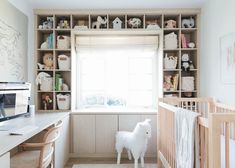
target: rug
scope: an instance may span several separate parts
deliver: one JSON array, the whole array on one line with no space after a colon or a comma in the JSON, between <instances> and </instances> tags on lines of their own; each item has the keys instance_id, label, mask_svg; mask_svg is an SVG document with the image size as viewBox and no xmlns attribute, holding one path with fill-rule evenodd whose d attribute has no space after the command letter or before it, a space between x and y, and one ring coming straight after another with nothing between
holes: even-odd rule
<instances>
[{"instance_id":1,"label":"rug","mask_svg":"<svg viewBox=\"0 0 235 168\"><path fill-rule=\"evenodd\" d=\"M121 165L113 164L76 164L75 166L74 164L72 168L134 168L134 164L119 164ZM157 168L157 164L145 164L145 168ZM139 168L141 168L141 166L139 163Z\"/></svg>"}]
</instances>

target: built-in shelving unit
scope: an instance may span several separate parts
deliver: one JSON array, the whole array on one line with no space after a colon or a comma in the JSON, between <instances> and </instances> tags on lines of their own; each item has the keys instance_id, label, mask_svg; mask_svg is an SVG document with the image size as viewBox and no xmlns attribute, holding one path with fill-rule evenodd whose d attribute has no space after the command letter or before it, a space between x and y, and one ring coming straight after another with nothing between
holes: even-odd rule
<instances>
[{"instance_id":1,"label":"built-in shelving unit","mask_svg":"<svg viewBox=\"0 0 235 168\"><path fill-rule=\"evenodd\" d=\"M35 30L36 38L36 64L41 63L39 64L45 65L44 57L47 53L52 55L53 66L48 69L37 67L36 70L36 78L41 73L46 73L50 75L46 80L41 77L41 82L45 82L48 86L46 90L41 88L40 84L36 86L37 93L36 94L37 106L37 110L40 111L46 110L49 111L60 111L64 108L60 109L58 105L57 99L57 95L59 94L67 96L67 95L71 96L71 43L69 39L69 46L65 46L64 48L59 47L57 38L61 36L61 38L65 36L70 38L71 34L71 28L72 22L71 15L50 14L49 10L47 14L36 14L35 19L36 27L35 25L36 32ZM61 55L65 55L69 60L63 60L68 64L68 68L60 67L59 64L59 59L58 59ZM47 48L43 48L42 44L46 42L48 43L48 37L51 33L52 37L52 47L47 46ZM67 110L71 110L71 105L67 105L68 107L65 108ZM67 24L63 26L62 22ZM59 76L60 79L57 79L57 76ZM51 21L47 20L51 19ZM61 25L61 27L58 26Z\"/></svg>"},{"instance_id":2,"label":"built-in shelving unit","mask_svg":"<svg viewBox=\"0 0 235 168\"><path fill-rule=\"evenodd\" d=\"M163 97L169 97L173 96L178 97L199 97L199 83L198 79L199 71L198 73L199 67L199 47L199 26L198 28L199 22L199 13L190 13L184 14L183 12L179 14L166 14L162 16L164 21L163 34L165 35L169 34L173 32L177 35L177 47L175 48L163 48L163 57L165 58L166 54L168 57L171 56L177 58L177 64L175 68L171 69L172 68L166 68L163 64ZM176 88L167 88L165 84L165 78L171 76L171 80L175 80L172 78L177 75L178 76L178 80ZM190 77L195 80L193 80L193 90L191 89L187 90L183 85L182 79L185 77ZM192 67L185 70L183 66L183 62L182 57L185 53L189 56L189 60L184 62L191 64L187 61L191 61ZM189 22L192 17L194 25L190 27L184 27L182 21L187 18ZM166 28L165 23L170 20L176 21L176 28ZM188 45L189 42L194 42L195 46L191 48ZM186 44L183 45L182 35L186 38ZM188 84L190 86L190 80ZM163 63L164 64L164 60Z\"/></svg>"},{"instance_id":3,"label":"built-in shelving unit","mask_svg":"<svg viewBox=\"0 0 235 168\"><path fill-rule=\"evenodd\" d=\"M71 65L71 43L69 47L59 48L57 37L71 37L71 31L76 30L80 31L87 30L91 31L102 30L100 31L112 30L116 31L123 30L133 31L138 30L148 31L149 30L161 30L163 35L163 44L165 43L165 36L173 32L177 37L177 47L171 48L167 48L163 45L163 62L162 68L163 80L162 79L163 85L162 93L163 97L171 96L184 97L199 97L199 83L198 79L199 71L199 29L200 9L176 9L137 10L91 11L85 11L73 10L69 11L65 10L43 10L37 9L35 12L35 35L36 39L35 48L35 53L36 63L44 64L43 57L47 54L51 54L53 58L53 66L49 69L42 69L38 66L36 66L36 78L39 73L43 72L50 75L52 82L52 90L42 90L40 85L36 85L35 89L37 103L36 105L38 111L50 110L53 111L62 111L58 108L57 99L57 94L67 95L71 95L71 68L65 69L59 67L58 58L60 55L64 55L68 56ZM194 89L189 91L182 88L182 77L194 77ZM166 54L177 58L177 63L176 67L170 69L165 67L164 62L164 58ZM192 61L193 67L185 72L182 66L182 54L189 54L189 60ZM176 88L172 89L173 88L165 89L165 76L171 76L171 81L173 84L173 78L176 74L178 75L177 84L175 84ZM190 28L186 28L182 27L182 19L189 19L192 17L194 21L194 26ZM196 45L191 48L182 45L182 34L184 34L187 46L188 42L192 42ZM53 40L51 46L46 48L41 45L47 40L50 34ZM67 87L58 89L58 75L66 86ZM96 22L100 15L104 22L105 23L100 25L98 30ZM175 21L175 26L170 28L166 26L166 22L170 20ZM46 107L44 99L45 96L49 96L50 100ZM133 25L129 24L134 20L139 23ZM72 109L70 104L68 110Z\"/></svg>"}]
</instances>

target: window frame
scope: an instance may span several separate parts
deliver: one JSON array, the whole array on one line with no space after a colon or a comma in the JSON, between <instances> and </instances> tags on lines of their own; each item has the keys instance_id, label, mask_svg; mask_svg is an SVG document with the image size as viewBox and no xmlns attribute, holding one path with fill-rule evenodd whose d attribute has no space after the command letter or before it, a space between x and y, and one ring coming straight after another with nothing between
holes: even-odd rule
<instances>
[{"instance_id":1,"label":"window frame","mask_svg":"<svg viewBox=\"0 0 235 168\"><path fill-rule=\"evenodd\" d=\"M107 30L103 31L99 30L97 31L89 30L81 31L75 30L71 32L72 50L72 82L71 86L72 90L71 99L71 104L72 110L77 110L81 108L81 102L78 98L78 93L80 89L80 87L78 84L78 78L74 79L73 77L80 73L78 69L76 68L80 65L79 64L77 65L78 60L76 59L80 59L76 56L76 37L79 36L100 35L104 36L107 35L125 35L123 36L130 35L149 35L156 36L158 39L158 51L157 49L158 63L157 61L158 66L157 67L153 66L153 67L158 74L159 75L154 75L155 80L159 82L156 82L157 86L155 88L153 85L153 89L155 89L154 93L157 101L158 101L157 94L159 96L158 97L162 97L162 83L163 77L162 79L163 73L162 69L163 63L163 34L162 30L147 30L149 31L143 30L134 30L136 31L129 30L125 30L115 31ZM156 107L152 107L157 110L157 104L159 103L156 103Z\"/></svg>"}]
</instances>

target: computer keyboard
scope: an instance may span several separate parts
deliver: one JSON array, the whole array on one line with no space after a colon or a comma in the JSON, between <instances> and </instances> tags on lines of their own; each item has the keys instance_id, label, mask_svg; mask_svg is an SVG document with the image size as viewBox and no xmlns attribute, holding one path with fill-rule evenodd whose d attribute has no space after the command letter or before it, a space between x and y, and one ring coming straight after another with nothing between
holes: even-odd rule
<instances>
[{"instance_id":1,"label":"computer keyboard","mask_svg":"<svg viewBox=\"0 0 235 168\"><path fill-rule=\"evenodd\" d=\"M39 127L32 125L29 125L22 127L11 130L10 131L10 135L23 135L31 132L37 129Z\"/></svg>"}]
</instances>

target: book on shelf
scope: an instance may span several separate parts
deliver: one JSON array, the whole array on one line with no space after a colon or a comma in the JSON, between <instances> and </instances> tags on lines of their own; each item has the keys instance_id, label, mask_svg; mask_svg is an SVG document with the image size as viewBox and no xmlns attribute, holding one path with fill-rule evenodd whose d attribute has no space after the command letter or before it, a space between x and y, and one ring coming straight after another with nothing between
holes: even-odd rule
<instances>
[{"instance_id":1,"label":"book on shelf","mask_svg":"<svg viewBox=\"0 0 235 168\"><path fill-rule=\"evenodd\" d=\"M47 41L48 49L53 49L53 34L51 34L47 37Z\"/></svg>"},{"instance_id":2,"label":"book on shelf","mask_svg":"<svg viewBox=\"0 0 235 168\"><path fill-rule=\"evenodd\" d=\"M181 38L182 48L187 48L187 42L185 34L181 34Z\"/></svg>"},{"instance_id":3,"label":"book on shelf","mask_svg":"<svg viewBox=\"0 0 235 168\"><path fill-rule=\"evenodd\" d=\"M55 90L57 91L61 91L62 89L63 79L60 74L56 74L55 77Z\"/></svg>"},{"instance_id":4,"label":"book on shelf","mask_svg":"<svg viewBox=\"0 0 235 168\"><path fill-rule=\"evenodd\" d=\"M175 74L173 77L173 87L175 91L177 90L178 86L179 74Z\"/></svg>"}]
</instances>

